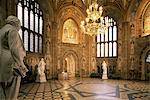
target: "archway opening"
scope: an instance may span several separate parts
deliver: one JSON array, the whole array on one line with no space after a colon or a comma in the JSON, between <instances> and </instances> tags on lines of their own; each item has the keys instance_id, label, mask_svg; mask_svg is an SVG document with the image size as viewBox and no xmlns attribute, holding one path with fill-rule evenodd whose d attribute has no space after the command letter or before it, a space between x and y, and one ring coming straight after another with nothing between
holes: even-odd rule
<instances>
[{"instance_id":1,"label":"archway opening","mask_svg":"<svg viewBox=\"0 0 150 100\"><path fill-rule=\"evenodd\" d=\"M150 50L146 53L145 62L146 62L145 65L145 80L150 80Z\"/></svg>"},{"instance_id":2,"label":"archway opening","mask_svg":"<svg viewBox=\"0 0 150 100\"><path fill-rule=\"evenodd\" d=\"M67 55L64 59L64 69L63 70L68 73L69 77L75 77L75 76L76 62L74 56L71 54Z\"/></svg>"}]
</instances>

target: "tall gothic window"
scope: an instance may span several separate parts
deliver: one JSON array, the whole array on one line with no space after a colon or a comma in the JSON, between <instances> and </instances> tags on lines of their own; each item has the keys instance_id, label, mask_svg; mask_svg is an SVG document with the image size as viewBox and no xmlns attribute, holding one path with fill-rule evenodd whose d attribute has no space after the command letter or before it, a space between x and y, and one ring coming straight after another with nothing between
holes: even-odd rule
<instances>
[{"instance_id":1,"label":"tall gothic window","mask_svg":"<svg viewBox=\"0 0 150 100\"><path fill-rule=\"evenodd\" d=\"M104 32L98 35L97 36L97 57L117 57L117 43L118 45L117 40L117 35L118 37L117 33L117 29L116 22L111 18L105 18L104 21L105 23L107 19L109 23L109 25L108 29Z\"/></svg>"},{"instance_id":2,"label":"tall gothic window","mask_svg":"<svg viewBox=\"0 0 150 100\"><path fill-rule=\"evenodd\" d=\"M33 52L37 52L42 53L42 49L43 33L42 35L43 27L43 14L38 3L34 0L18 0L17 7L17 15L21 22L21 30L19 32L20 35L22 40L23 40L25 49L27 50L25 51Z\"/></svg>"}]
</instances>

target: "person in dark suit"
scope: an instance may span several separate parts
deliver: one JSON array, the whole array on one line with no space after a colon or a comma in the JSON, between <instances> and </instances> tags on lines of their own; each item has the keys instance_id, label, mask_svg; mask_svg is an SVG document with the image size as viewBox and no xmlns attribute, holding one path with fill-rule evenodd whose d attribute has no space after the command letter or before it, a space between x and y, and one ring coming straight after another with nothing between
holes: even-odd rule
<instances>
[{"instance_id":1,"label":"person in dark suit","mask_svg":"<svg viewBox=\"0 0 150 100\"><path fill-rule=\"evenodd\" d=\"M97 73L100 74L100 68L101 67L97 66Z\"/></svg>"}]
</instances>

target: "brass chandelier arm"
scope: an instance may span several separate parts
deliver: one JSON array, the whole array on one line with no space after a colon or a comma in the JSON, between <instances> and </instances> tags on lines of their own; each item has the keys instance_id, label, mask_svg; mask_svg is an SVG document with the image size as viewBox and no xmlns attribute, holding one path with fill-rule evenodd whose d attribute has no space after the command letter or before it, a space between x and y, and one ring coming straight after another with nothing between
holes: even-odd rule
<instances>
[{"instance_id":1,"label":"brass chandelier arm","mask_svg":"<svg viewBox=\"0 0 150 100\"><path fill-rule=\"evenodd\" d=\"M87 16L85 20L83 21L81 21L81 25L80 25L82 30L83 30L85 34L92 35L92 36L95 35L105 33L105 32L109 25L108 22L108 17L103 18L105 17L102 16L103 9L101 5L100 8L98 4L97 5L97 0L94 0L94 1L89 7L86 11L87 12Z\"/></svg>"}]
</instances>

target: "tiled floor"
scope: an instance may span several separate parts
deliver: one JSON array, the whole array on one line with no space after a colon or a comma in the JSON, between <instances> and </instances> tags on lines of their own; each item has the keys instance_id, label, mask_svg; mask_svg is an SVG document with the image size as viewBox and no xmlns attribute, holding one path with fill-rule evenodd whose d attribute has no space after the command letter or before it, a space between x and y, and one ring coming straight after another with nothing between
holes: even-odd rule
<instances>
[{"instance_id":1,"label":"tiled floor","mask_svg":"<svg viewBox=\"0 0 150 100\"><path fill-rule=\"evenodd\" d=\"M73 78L75 79L65 80L50 80L45 83L31 83L22 85L20 91L18 99L21 100L150 100L150 82L135 81L121 80L105 80L89 78Z\"/></svg>"}]
</instances>

